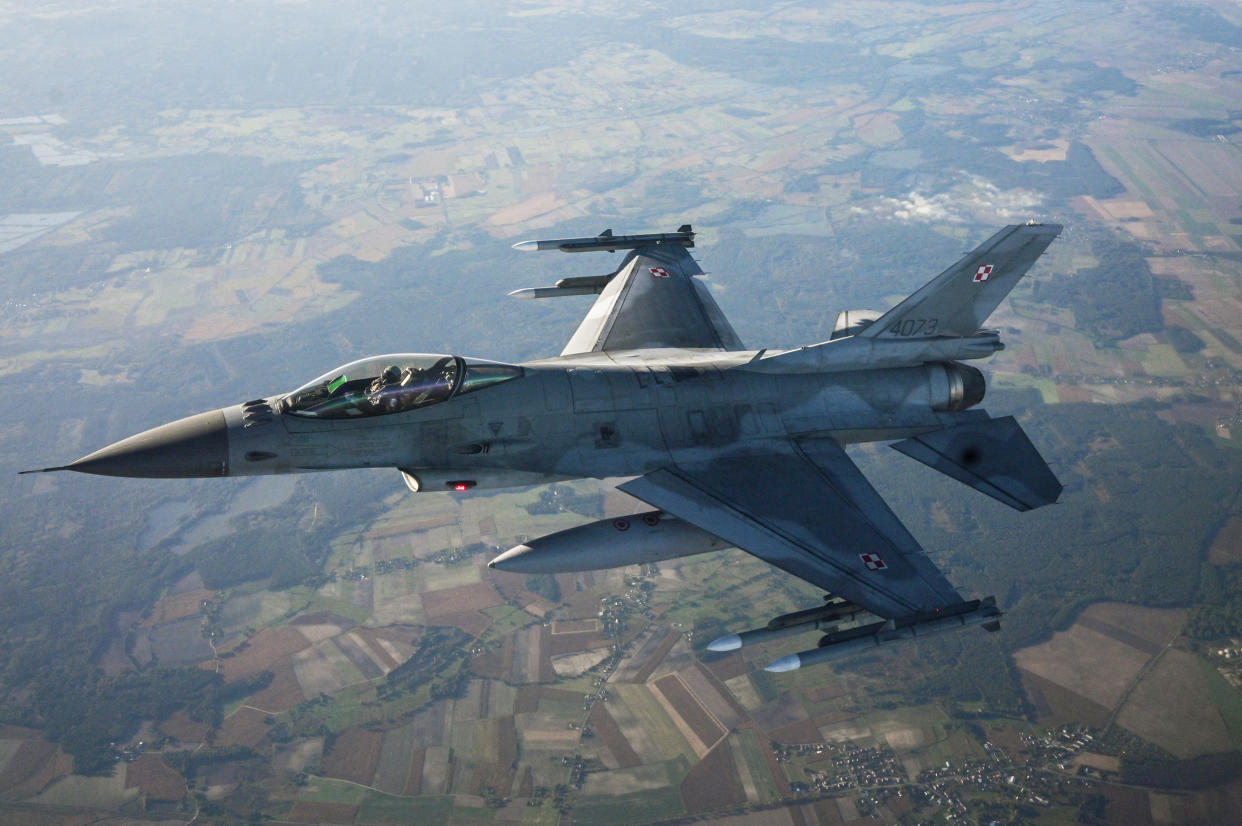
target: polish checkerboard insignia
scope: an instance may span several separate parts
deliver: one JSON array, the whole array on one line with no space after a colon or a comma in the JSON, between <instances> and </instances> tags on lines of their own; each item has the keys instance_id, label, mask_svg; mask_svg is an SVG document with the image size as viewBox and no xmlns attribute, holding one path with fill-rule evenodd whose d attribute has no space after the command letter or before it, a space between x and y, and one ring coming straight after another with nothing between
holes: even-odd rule
<instances>
[{"instance_id":1,"label":"polish checkerboard insignia","mask_svg":"<svg viewBox=\"0 0 1242 826\"><path fill-rule=\"evenodd\" d=\"M973 283L979 283L986 282L990 277L993 271L993 265L987 264L978 267L973 277Z\"/></svg>"},{"instance_id":2,"label":"polish checkerboard insignia","mask_svg":"<svg viewBox=\"0 0 1242 826\"><path fill-rule=\"evenodd\" d=\"M860 555L860 558L869 570L874 571L885 570L887 566L879 555L874 553L865 553Z\"/></svg>"},{"instance_id":3,"label":"polish checkerboard insignia","mask_svg":"<svg viewBox=\"0 0 1242 826\"><path fill-rule=\"evenodd\" d=\"M669 277L669 273L665 268L659 267L650 267L649 270L653 277L661 278L665 278Z\"/></svg>"}]
</instances>

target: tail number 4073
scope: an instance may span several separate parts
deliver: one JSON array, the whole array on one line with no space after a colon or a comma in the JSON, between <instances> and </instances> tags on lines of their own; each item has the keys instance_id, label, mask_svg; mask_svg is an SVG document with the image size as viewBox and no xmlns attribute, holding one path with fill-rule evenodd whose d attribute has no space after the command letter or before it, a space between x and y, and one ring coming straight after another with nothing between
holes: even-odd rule
<instances>
[{"instance_id":1,"label":"tail number 4073","mask_svg":"<svg viewBox=\"0 0 1242 826\"><path fill-rule=\"evenodd\" d=\"M935 335L938 324L938 318L928 319L904 319L887 331L891 335L900 337L929 336Z\"/></svg>"}]
</instances>

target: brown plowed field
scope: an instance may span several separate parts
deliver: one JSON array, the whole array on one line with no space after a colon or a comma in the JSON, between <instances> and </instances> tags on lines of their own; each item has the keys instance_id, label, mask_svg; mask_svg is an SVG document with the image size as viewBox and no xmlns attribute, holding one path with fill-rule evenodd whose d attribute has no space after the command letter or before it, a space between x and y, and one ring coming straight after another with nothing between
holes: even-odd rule
<instances>
[{"instance_id":1,"label":"brown plowed field","mask_svg":"<svg viewBox=\"0 0 1242 826\"><path fill-rule=\"evenodd\" d=\"M477 611L500 604L503 600L493 587L485 581L431 592L425 592L422 596L424 612L429 621L443 615L469 611Z\"/></svg>"},{"instance_id":2,"label":"brown plowed field","mask_svg":"<svg viewBox=\"0 0 1242 826\"><path fill-rule=\"evenodd\" d=\"M685 776L680 787L681 796L687 812L691 814L746 802L746 796L728 742L722 740Z\"/></svg>"},{"instance_id":3,"label":"brown plowed field","mask_svg":"<svg viewBox=\"0 0 1242 826\"><path fill-rule=\"evenodd\" d=\"M812 743L822 740L816 721L808 719L778 729L774 729L767 732L771 740L787 744Z\"/></svg>"},{"instance_id":4,"label":"brown plowed field","mask_svg":"<svg viewBox=\"0 0 1242 826\"><path fill-rule=\"evenodd\" d=\"M211 728L205 723L192 720L184 711L179 710L171 715L168 719L159 724L159 729L166 734L184 743L199 743L204 741Z\"/></svg>"},{"instance_id":5,"label":"brown plowed field","mask_svg":"<svg viewBox=\"0 0 1242 826\"><path fill-rule=\"evenodd\" d=\"M670 674L655 681L655 685L702 743L710 749L727 732L709 713L694 695L692 695L677 674Z\"/></svg>"},{"instance_id":6,"label":"brown plowed field","mask_svg":"<svg viewBox=\"0 0 1242 826\"><path fill-rule=\"evenodd\" d=\"M507 681L511 683L536 683L545 680L545 672L552 672L546 641L548 636L547 629L540 626L532 626L515 631L511 636L513 643L511 666Z\"/></svg>"},{"instance_id":7,"label":"brown plowed field","mask_svg":"<svg viewBox=\"0 0 1242 826\"><path fill-rule=\"evenodd\" d=\"M202 601L213 597L215 592L205 589L198 589L184 593L165 597L155 604L151 614L140 623L140 627L148 627L196 615L200 613Z\"/></svg>"},{"instance_id":8,"label":"brown plowed field","mask_svg":"<svg viewBox=\"0 0 1242 826\"><path fill-rule=\"evenodd\" d=\"M555 604L540 596L523 589L516 598L518 603L523 609L535 616L542 618L557 607Z\"/></svg>"},{"instance_id":9,"label":"brown plowed field","mask_svg":"<svg viewBox=\"0 0 1242 826\"><path fill-rule=\"evenodd\" d=\"M726 681L748 673L748 667L740 652L736 651L723 657L704 663L719 680Z\"/></svg>"},{"instance_id":10,"label":"brown plowed field","mask_svg":"<svg viewBox=\"0 0 1242 826\"><path fill-rule=\"evenodd\" d=\"M640 666L630 680L635 683L645 683L671 650L682 637L681 632L672 629L658 645L647 661Z\"/></svg>"},{"instance_id":11,"label":"brown plowed field","mask_svg":"<svg viewBox=\"0 0 1242 826\"><path fill-rule=\"evenodd\" d=\"M1235 517L1231 517L1220 530L1213 542L1209 555L1209 560L1213 563L1220 565L1234 564L1242 560L1242 519Z\"/></svg>"},{"instance_id":12,"label":"brown plowed field","mask_svg":"<svg viewBox=\"0 0 1242 826\"><path fill-rule=\"evenodd\" d=\"M550 655L555 655L579 652L609 644L608 640L596 631L586 631L588 632L552 634L549 635Z\"/></svg>"},{"instance_id":13,"label":"brown plowed field","mask_svg":"<svg viewBox=\"0 0 1242 826\"><path fill-rule=\"evenodd\" d=\"M285 711L305 701L305 697L293 669L291 657L286 657L272 665L270 669L274 675L272 682L265 688L248 699L247 704L267 711L276 712Z\"/></svg>"},{"instance_id":14,"label":"brown plowed field","mask_svg":"<svg viewBox=\"0 0 1242 826\"><path fill-rule=\"evenodd\" d=\"M236 746L255 747L266 735L270 727L264 722L268 715L253 708L242 707L225 720L215 737L215 743L219 746Z\"/></svg>"},{"instance_id":15,"label":"brown plowed field","mask_svg":"<svg viewBox=\"0 0 1242 826\"><path fill-rule=\"evenodd\" d=\"M600 737L618 762L618 768L626 768L641 765L640 759L607 709L606 704L602 703L594 703L588 721L596 735Z\"/></svg>"},{"instance_id":16,"label":"brown plowed field","mask_svg":"<svg viewBox=\"0 0 1242 826\"><path fill-rule=\"evenodd\" d=\"M422 778L426 752L421 749L414 749L411 753L406 783L402 794L406 796L417 796L421 793Z\"/></svg>"},{"instance_id":17,"label":"brown plowed field","mask_svg":"<svg viewBox=\"0 0 1242 826\"><path fill-rule=\"evenodd\" d=\"M838 681L829 681L824 684L811 689L807 693L807 698L813 702L822 702L842 696L847 693L843 684Z\"/></svg>"},{"instance_id":18,"label":"brown plowed field","mask_svg":"<svg viewBox=\"0 0 1242 826\"><path fill-rule=\"evenodd\" d=\"M369 786L376 771L384 736L382 733L360 728L353 728L345 731L337 737L323 759L322 769L325 776L342 779Z\"/></svg>"},{"instance_id":19,"label":"brown plowed field","mask_svg":"<svg viewBox=\"0 0 1242 826\"><path fill-rule=\"evenodd\" d=\"M577 703L582 701L583 696L581 692L555 688L551 687L542 687L539 691L539 698L551 701L564 701Z\"/></svg>"},{"instance_id":20,"label":"brown plowed field","mask_svg":"<svg viewBox=\"0 0 1242 826\"><path fill-rule=\"evenodd\" d=\"M308 647L310 643L295 627L287 626L279 628L261 630L236 650L232 656L219 660L221 672L226 682L253 675L268 669L278 660L298 652Z\"/></svg>"},{"instance_id":21,"label":"brown plowed field","mask_svg":"<svg viewBox=\"0 0 1242 826\"><path fill-rule=\"evenodd\" d=\"M733 700L730 692L723 686L707 671L696 665L679 671L680 675L688 688L710 714L728 731L741 725L747 719L744 709Z\"/></svg>"},{"instance_id":22,"label":"brown plowed field","mask_svg":"<svg viewBox=\"0 0 1242 826\"><path fill-rule=\"evenodd\" d=\"M517 761L517 738L514 717L509 714L477 721L475 729L476 736L475 757L487 757L509 777L505 784L491 783L501 794L508 794L508 789L513 779L513 770Z\"/></svg>"},{"instance_id":23,"label":"brown plowed field","mask_svg":"<svg viewBox=\"0 0 1242 826\"><path fill-rule=\"evenodd\" d=\"M460 611L449 613L441 614L433 618L428 613L428 621L438 625L456 627L469 634L477 637L486 631L492 624L492 618L478 611Z\"/></svg>"},{"instance_id":24,"label":"brown plowed field","mask_svg":"<svg viewBox=\"0 0 1242 826\"><path fill-rule=\"evenodd\" d=\"M1060 685L1020 668L1018 670L1028 694L1036 708L1038 718L1049 725L1064 721L1078 721L1094 726L1102 726L1107 724L1110 714L1110 709Z\"/></svg>"},{"instance_id":25,"label":"brown plowed field","mask_svg":"<svg viewBox=\"0 0 1242 826\"><path fill-rule=\"evenodd\" d=\"M513 710L515 714L533 712L537 710L539 698L541 693L540 687L536 685L525 685L517 688L515 696Z\"/></svg>"},{"instance_id":26,"label":"brown plowed field","mask_svg":"<svg viewBox=\"0 0 1242 826\"><path fill-rule=\"evenodd\" d=\"M810 716L792 693L788 692L783 692L777 699L753 710L750 716L760 728L766 731L781 728L805 719Z\"/></svg>"},{"instance_id":27,"label":"brown plowed field","mask_svg":"<svg viewBox=\"0 0 1242 826\"><path fill-rule=\"evenodd\" d=\"M157 754L145 754L126 767L126 788L138 788L151 799L176 801L181 799L186 794L187 788L185 778L165 763Z\"/></svg>"},{"instance_id":28,"label":"brown plowed field","mask_svg":"<svg viewBox=\"0 0 1242 826\"><path fill-rule=\"evenodd\" d=\"M498 679L508 679L511 673L513 656L513 635L508 635L503 640L500 647L474 656L470 660L469 666L471 673L483 678Z\"/></svg>"},{"instance_id":29,"label":"brown plowed field","mask_svg":"<svg viewBox=\"0 0 1242 826\"><path fill-rule=\"evenodd\" d=\"M381 638L370 629L359 628L355 632L358 637L364 641L368 650L374 655L388 672L396 668L401 664L377 641Z\"/></svg>"},{"instance_id":30,"label":"brown plowed field","mask_svg":"<svg viewBox=\"0 0 1242 826\"><path fill-rule=\"evenodd\" d=\"M14 791L22 795L36 793L52 779L55 773L47 771L54 762L57 749L55 745L40 739L30 739L23 742L0 775L0 792Z\"/></svg>"}]
</instances>

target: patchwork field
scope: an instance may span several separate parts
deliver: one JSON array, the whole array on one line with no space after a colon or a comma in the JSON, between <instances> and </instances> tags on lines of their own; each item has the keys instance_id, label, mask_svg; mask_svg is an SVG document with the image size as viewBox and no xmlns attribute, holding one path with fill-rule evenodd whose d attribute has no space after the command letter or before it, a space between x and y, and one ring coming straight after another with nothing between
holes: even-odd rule
<instances>
[{"instance_id":1,"label":"patchwork field","mask_svg":"<svg viewBox=\"0 0 1242 826\"><path fill-rule=\"evenodd\" d=\"M1229 751L1242 745L1242 732L1226 723L1218 706L1218 696L1212 691L1212 682L1220 680L1220 676L1210 664L1185 651L1173 649L1166 652L1130 693L1117 715L1117 723L1182 759ZM1236 715L1242 707L1242 696L1225 694L1229 707L1225 710Z\"/></svg>"},{"instance_id":2,"label":"patchwork field","mask_svg":"<svg viewBox=\"0 0 1242 826\"><path fill-rule=\"evenodd\" d=\"M1097 724L1103 724L1130 688L1142 670L1178 634L1185 612L1171 609L1151 609L1112 603L1100 603L1086 608L1068 631L1056 632L1048 642L1015 652L1014 658L1030 694L1042 717L1052 721L1087 720Z\"/></svg>"}]
</instances>

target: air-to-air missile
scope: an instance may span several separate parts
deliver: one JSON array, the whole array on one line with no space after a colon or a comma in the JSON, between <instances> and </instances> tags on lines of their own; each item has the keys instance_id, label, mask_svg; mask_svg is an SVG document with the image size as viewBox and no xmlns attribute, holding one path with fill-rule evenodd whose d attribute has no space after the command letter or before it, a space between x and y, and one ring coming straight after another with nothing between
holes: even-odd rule
<instances>
[{"instance_id":1,"label":"air-to-air missile","mask_svg":"<svg viewBox=\"0 0 1242 826\"><path fill-rule=\"evenodd\" d=\"M613 252L623 249L629 249L647 246L672 246L693 248L695 234L689 224L680 226L674 233L656 233L615 236L609 228L605 230L597 236L566 239L536 240L523 241L513 245L514 249L522 251L535 251L558 250L569 253L596 251L606 251Z\"/></svg>"},{"instance_id":2,"label":"air-to-air missile","mask_svg":"<svg viewBox=\"0 0 1242 826\"><path fill-rule=\"evenodd\" d=\"M809 631L834 629L842 622L850 620L865 609L848 602L832 602L823 606L782 615L770 620L765 627L719 637L708 644L707 649L714 652L725 652L735 650L746 645L766 642Z\"/></svg>"},{"instance_id":3,"label":"air-to-air missile","mask_svg":"<svg viewBox=\"0 0 1242 826\"><path fill-rule=\"evenodd\" d=\"M766 667L769 672L785 672L901 640L920 637L973 625L982 625L988 632L997 630L1002 612L996 607L994 598L990 597L983 600L974 600L962 603L953 610L940 613L920 614L899 620L886 620L828 634L821 638L817 648L780 658Z\"/></svg>"},{"instance_id":4,"label":"air-to-air missile","mask_svg":"<svg viewBox=\"0 0 1242 826\"><path fill-rule=\"evenodd\" d=\"M726 548L728 544L711 534L689 523L655 510L633 515L597 521L527 541L508 550L489 562L489 567L504 571L530 574L584 571L636 564L644 564Z\"/></svg>"}]
</instances>

